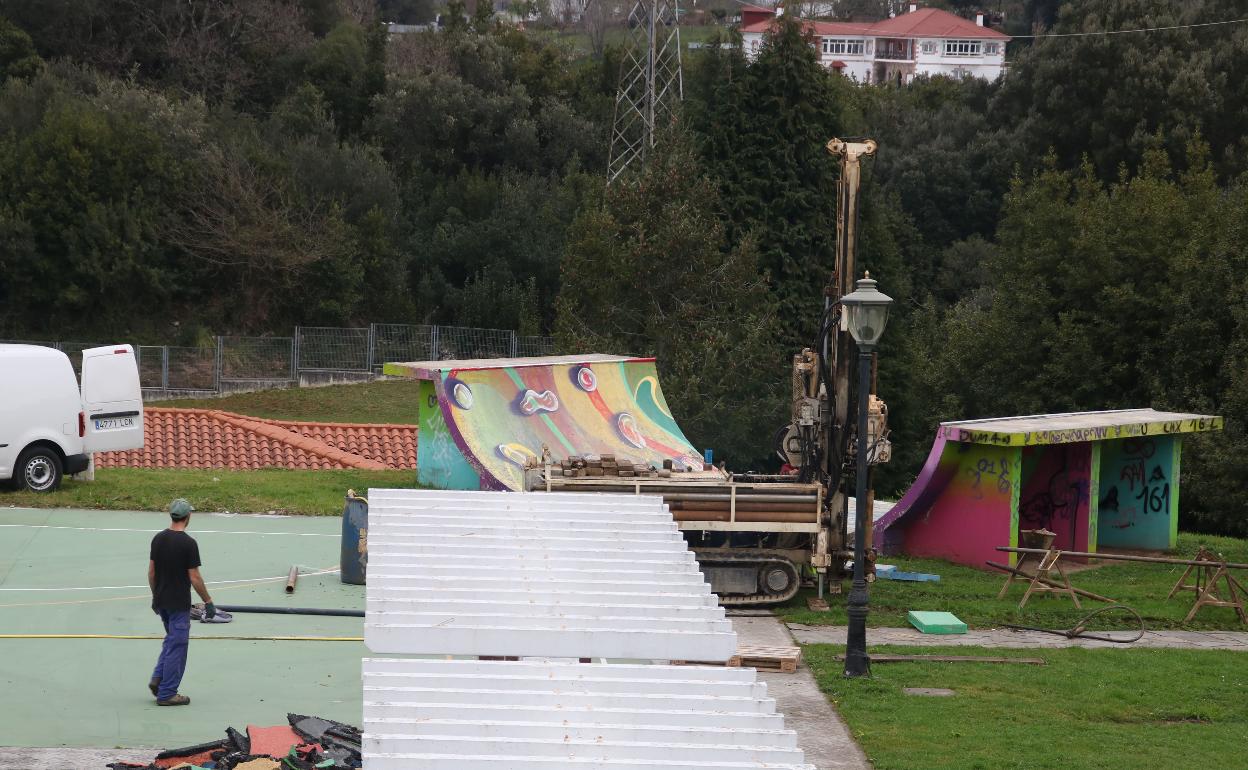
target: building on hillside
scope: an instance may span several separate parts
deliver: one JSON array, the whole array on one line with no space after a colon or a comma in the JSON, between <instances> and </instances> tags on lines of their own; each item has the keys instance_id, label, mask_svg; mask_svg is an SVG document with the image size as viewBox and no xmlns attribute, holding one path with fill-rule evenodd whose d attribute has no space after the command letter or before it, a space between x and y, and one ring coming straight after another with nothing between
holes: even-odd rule
<instances>
[{"instance_id":1,"label":"building on hillside","mask_svg":"<svg viewBox=\"0 0 1248 770\"><path fill-rule=\"evenodd\" d=\"M878 22L845 22L803 21L824 66L864 83L908 83L917 75L971 76L994 81L1005 72L1005 46L1011 37L984 25L982 15L971 21L943 10L910 5L911 12ZM756 56L764 35L780 11L754 6L743 7L741 30L746 56L752 60Z\"/></svg>"}]
</instances>

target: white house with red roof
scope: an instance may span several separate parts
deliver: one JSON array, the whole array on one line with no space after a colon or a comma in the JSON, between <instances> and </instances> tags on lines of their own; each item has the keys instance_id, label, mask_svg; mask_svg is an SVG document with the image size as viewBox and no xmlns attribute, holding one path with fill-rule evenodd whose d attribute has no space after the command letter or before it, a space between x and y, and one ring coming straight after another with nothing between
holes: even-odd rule
<instances>
[{"instance_id":1,"label":"white house with red roof","mask_svg":"<svg viewBox=\"0 0 1248 770\"><path fill-rule=\"evenodd\" d=\"M990 80L1000 77L1005 69L1005 46L1011 37L984 25L982 14L972 21L940 9L912 6L909 13L873 23L833 22L803 20L803 25L811 37L823 65L864 83L908 83L917 75L972 76ZM775 21L777 10L753 6L742 8L741 30L746 56L752 60L761 46L764 34Z\"/></svg>"}]
</instances>

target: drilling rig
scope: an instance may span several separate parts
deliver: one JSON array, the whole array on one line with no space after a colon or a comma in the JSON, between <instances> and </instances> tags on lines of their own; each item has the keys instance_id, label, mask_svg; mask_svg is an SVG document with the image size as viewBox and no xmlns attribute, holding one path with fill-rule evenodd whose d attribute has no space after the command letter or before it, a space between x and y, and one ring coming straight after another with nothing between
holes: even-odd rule
<instances>
[{"instance_id":1,"label":"drilling rig","mask_svg":"<svg viewBox=\"0 0 1248 770\"><path fill-rule=\"evenodd\" d=\"M824 291L823 305L813 344L793 356L791 421L777 432L775 450L787 472L779 474L738 473L674 475L663 478L569 478L547 466L533 469L526 477L526 488L533 491L628 492L663 495L710 584L725 606L763 606L781 603L793 597L812 572L821 593L829 576L839 584L852 553L849 536L849 504L854 486L857 393L853 392L854 346L841 312L840 298L852 291L857 271L857 249L862 160L876 153L876 142L832 139L826 149L840 160L840 175L837 186L835 263ZM890 460L886 405L872 394L868 417L868 463L877 464Z\"/></svg>"}]
</instances>

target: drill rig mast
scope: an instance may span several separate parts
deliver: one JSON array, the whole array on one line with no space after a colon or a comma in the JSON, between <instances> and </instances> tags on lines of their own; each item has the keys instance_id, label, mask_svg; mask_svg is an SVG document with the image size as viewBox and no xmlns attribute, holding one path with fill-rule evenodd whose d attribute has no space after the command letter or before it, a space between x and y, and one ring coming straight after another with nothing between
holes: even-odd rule
<instances>
[{"instance_id":1,"label":"drill rig mast","mask_svg":"<svg viewBox=\"0 0 1248 770\"><path fill-rule=\"evenodd\" d=\"M546 464L526 471L525 489L549 492L619 492L662 495L699 562L701 570L724 606L762 606L784 602L797 594L806 566L816 570L821 594L829 569L838 580L853 552L849 548L847 502L854 488L857 392L851 390L855 351L850 334L842 321L840 299L853 289L856 261L861 159L874 153L877 145L871 140L853 142L831 139L826 148L840 159L841 174L838 182L836 263L824 292L824 306L814 343L794 357L792 376L792 419L777 435L777 452L793 472L778 474L730 473L706 467L700 475L659 470L657 478L611 477L581 467ZM868 424L869 463L888 461L885 404L872 396Z\"/></svg>"},{"instance_id":2,"label":"drill rig mast","mask_svg":"<svg viewBox=\"0 0 1248 770\"><path fill-rule=\"evenodd\" d=\"M820 576L820 588L827 569L843 562L848 553L848 501L853 479L856 416L851 410L856 401L851 390L853 356L852 341L843 320L838 299L852 291L856 271L862 158L875 154L877 146L873 140L847 141L834 138L827 143L827 150L841 161L837 192L835 265L825 290L823 313L814 345L793 357L792 422L781 431L778 452L781 459L797 470L798 481L821 483L830 526L819 533L820 540L811 559ZM872 395L869 417L869 442L873 449L868 460L873 464L889 460L886 423L887 407Z\"/></svg>"}]
</instances>

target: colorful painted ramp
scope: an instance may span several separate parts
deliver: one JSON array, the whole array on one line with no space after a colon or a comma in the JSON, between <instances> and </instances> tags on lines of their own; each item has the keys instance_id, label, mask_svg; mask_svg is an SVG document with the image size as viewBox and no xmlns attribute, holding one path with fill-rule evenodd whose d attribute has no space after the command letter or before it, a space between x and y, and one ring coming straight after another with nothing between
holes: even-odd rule
<instances>
[{"instance_id":1,"label":"colorful painted ramp","mask_svg":"<svg viewBox=\"0 0 1248 770\"><path fill-rule=\"evenodd\" d=\"M501 359L386 363L385 374L420 379L418 479L421 484L440 489L522 490L525 467L540 464L544 447L553 459L585 454L613 454L621 465L631 463L661 468L669 460L674 470L722 480L723 473L703 465L701 457L674 421L659 384L654 359L595 355Z\"/></svg>"},{"instance_id":2,"label":"colorful painted ramp","mask_svg":"<svg viewBox=\"0 0 1248 770\"><path fill-rule=\"evenodd\" d=\"M1055 533L1054 547L1095 553L1097 546L1168 550L1176 545L1178 521L1178 482L1183 434L1222 430L1222 417L1137 409L942 423L924 468L903 498L874 525L874 545L884 552L941 558L981 568L988 559L1005 559L996 546L1017 546L1020 530L1046 529Z\"/></svg>"}]
</instances>

